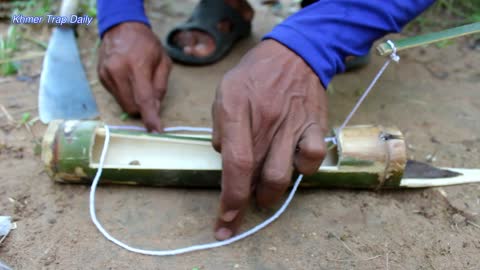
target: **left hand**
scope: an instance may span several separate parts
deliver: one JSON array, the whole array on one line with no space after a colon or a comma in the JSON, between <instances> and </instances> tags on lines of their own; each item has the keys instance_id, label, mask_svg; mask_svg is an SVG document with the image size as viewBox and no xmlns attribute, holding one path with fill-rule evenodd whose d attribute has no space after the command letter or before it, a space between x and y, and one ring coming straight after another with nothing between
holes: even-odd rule
<instances>
[{"instance_id":1,"label":"left hand","mask_svg":"<svg viewBox=\"0 0 480 270\"><path fill-rule=\"evenodd\" d=\"M168 79L172 64L170 59L163 48L159 40L151 29L143 23L133 22L125 22L111 28L104 34L99 52L99 59L97 68L99 77L104 86L116 99L124 111L131 115L136 115L140 114L145 125L148 131L160 132L163 130L160 118L158 114L160 109L160 103L164 97L166 92Z\"/></svg>"},{"instance_id":2,"label":"left hand","mask_svg":"<svg viewBox=\"0 0 480 270\"><path fill-rule=\"evenodd\" d=\"M292 173L294 169L304 174L311 174L317 171L326 153L324 140L327 130L327 101L325 90L317 76L302 58L281 44L273 40L265 40L254 48L242 59L240 63L225 75L218 88L212 111L214 124L213 147L222 154L222 189L219 213L215 227L215 237L219 240L230 238L237 231L251 195L255 193L257 204L261 207L268 207L278 201L291 183Z\"/></svg>"}]
</instances>

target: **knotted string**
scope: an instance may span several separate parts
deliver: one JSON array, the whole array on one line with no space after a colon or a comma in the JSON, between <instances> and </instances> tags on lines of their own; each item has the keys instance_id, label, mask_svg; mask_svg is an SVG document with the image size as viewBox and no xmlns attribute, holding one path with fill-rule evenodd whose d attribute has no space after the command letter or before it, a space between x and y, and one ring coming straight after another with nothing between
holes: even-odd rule
<instances>
[{"instance_id":1,"label":"knotted string","mask_svg":"<svg viewBox=\"0 0 480 270\"><path fill-rule=\"evenodd\" d=\"M168 256L182 254L190 252L209 249L228 245L243 239L259 231L267 226L277 219L286 209L292 200L298 187L302 180L303 176L301 173L296 180L286 200L275 214L260 224L244 232L226 240L191 246L182 248L167 250L149 250L132 247L110 235L97 219L95 208L95 195L97 187L101 177L110 141L110 129L125 129L145 131L143 127L121 126L111 126L105 125L105 139L99 162L98 169L91 186L89 201L89 210L92 221L103 236L115 244L123 248L132 252L146 255L163 256ZM344 128L353 116L359 107L385 70L392 60L398 62L400 58L396 53L396 47L389 39L387 42L392 48L392 53L365 91L343 123L339 130ZM164 128L166 132L179 131L204 132L212 132L211 128L179 126L179 127ZM335 137L325 138L326 142L335 142Z\"/></svg>"}]
</instances>

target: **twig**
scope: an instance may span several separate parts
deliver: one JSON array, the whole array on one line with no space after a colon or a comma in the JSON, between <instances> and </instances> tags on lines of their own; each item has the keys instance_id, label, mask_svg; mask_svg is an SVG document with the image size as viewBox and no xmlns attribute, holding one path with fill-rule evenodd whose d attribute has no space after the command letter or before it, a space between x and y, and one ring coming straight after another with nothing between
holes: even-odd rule
<instances>
[{"instance_id":1,"label":"twig","mask_svg":"<svg viewBox=\"0 0 480 270\"><path fill-rule=\"evenodd\" d=\"M14 123L15 122L11 115L9 113L3 105L4 104L0 104L0 108L7 118L10 123Z\"/></svg>"},{"instance_id":2,"label":"twig","mask_svg":"<svg viewBox=\"0 0 480 270\"><path fill-rule=\"evenodd\" d=\"M33 140L38 144L40 143L40 142L33 132L29 125L26 122L24 125L26 129L31 135Z\"/></svg>"},{"instance_id":3,"label":"twig","mask_svg":"<svg viewBox=\"0 0 480 270\"><path fill-rule=\"evenodd\" d=\"M480 225L477 224L467 219L466 222L467 223L470 225L471 225L479 229L480 229Z\"/></svg>"},{"instance_id":4,"label":"twig","mask_svg":"<svg viewBox=\"0 0 480 270\"><path fill-rule=\"evenodd\" d=\"M338 262L352 262L363 261L367 261L376 259L380 257L382 257L382 255L377 255L372 257L366 258L361 258L353 260L343 259L334 259L326 258L326 260Z\"/></svg>"},{"instance_id":5,"label":"twig","mask_svg":"<svg viewBox=\"0 0 480 270\"><path fill-rule=\"evenodd\" d=\"M389 259L388 250L388 246L389 245L385 244L385 249L386 247L385 254L386 252L385 256L386 258L385 257L386 263L386 270L389 270Z\"/></svg>"},{"instance_id":6,"label":"twig","mask_svg":"<svg viewBox=\"0 0 480 270\"><path fill-rule=\"evenodd\" d=\"M469 213L462 209L460 209L451 203L446 192L443 188L439 188L435 190L440 194L442 199L447 203L448 207L464 217L468 220L472 220L476 214Z\"/></svg>"},{"instance_id":7,"label":"twig","mask_svg":"<svg viewBox=\"0 0 480 270\"><path fill-rule=\"evenodd\" d=\"M2 244L7 235L4 235L0 240L0 246Z\"/></svg>"},{"instance_id":8,"label":"twig","mask_svg":"<svg viewBox=\"0 0 480 270\"><path fill-rule=\"evenodd\" d=\"M0 60L0 64L8 63L14 61L24 60L38 58L43 57L46 53L46 51L41 51L43 52L33 52L29 54L24 55ZM80 51L80 55L83 55L95 49L85 49L87 50L82 50Z\"/></svg>"},{"instance_id":9,"label":"twig","mask_svg":"<svg viewBox=\"0 0 480 270\"><path fill-rule=\"evenodd\" d=\"M429 257L429 263L432 268L432 269L436 270L438 269L434 266L433 261L431 257Z\"/></svg>"},{"instance_id":10,"label":"twig","mask_svg":"<svg viewBox=\"0 0 480 270\"><path fill-rule=\"evenodd\" d=\"M47 43L46 45L46 43L35 39L27 36L26 35L22 35L22 39L24 39L35 44L36 45L37 45L44 49L47 49L48 45Z\"/></svg>"},{"instance_id":11,"label":"twig","mask_svg":"<svg viewBox=\"0 0 480 270\"><path fill-rule=\"evenodd\" d=\"M380 257L383 255L377 255L372 257L366 258L364 258L356 253L339 237L336 234L332 233L333 236L342 243L345 248L351 253L359 259L352 260L346 259L332 259L326 258L327 260L339 262L348 262L363 261L367 261L375 259Z\"/></svg>"},{"instance_id":12,"label":"twig","mask_svg":"<svg viewBox=\"0 0 480 270\"><path fill-rule=\"evenodd\" d=\"M0 60L0 64L8 63L11 62L15 61L31 59L43 57L45 54L45 52L34 52L32 53L20 56L4 59Z\"/></svg>"},{"instance_id":13,"label":"twig","mask_svg":"<svg viewBox=\"0 0 480 270\"><path fill-rule=\"evenodd\" d=\"M12 78L0 78L0 84L7 83L14 81L14 79Z\"/></svg>"},{"instance_id":14,"label":"twig","mask_svg":"<svg viewBox=\"0 0 480 270\"><path fill-rule=\"evenodd\" d=\"M28 121L22 124L19 125L23 125L28 132L29 132L32 137L32 138L36 144L40 144L41 143L40 141L34 133L30 126L29 122ZM35 121L33 122L34 124L38 119L38 117L36 117L30 121ZM36 118L37 120L35 120ZM17 127L18 129L18 126Z\"/></svg>"},{"instance_id":15,"label":"twig","mask_svg":"<svg viewBox=\"0 0 480 270\"><path fill-rule=\"evenodd\" d=\"M337 240L339 240L347 250L357 257L361 258L361 256L357 255L344 241L335 234L333 234Z\"/></svg>"},{"instance_id":16,"label":"twig","mask_svg":"<svg viewBox=\"0 0 480 270\"><path fill-rule=\"evenodd\" d=\"M90 83L90 87L92 87L92 88L99 84L99 80L95 79L96 80L92 80Z\"/></svg>"}]
</instances>

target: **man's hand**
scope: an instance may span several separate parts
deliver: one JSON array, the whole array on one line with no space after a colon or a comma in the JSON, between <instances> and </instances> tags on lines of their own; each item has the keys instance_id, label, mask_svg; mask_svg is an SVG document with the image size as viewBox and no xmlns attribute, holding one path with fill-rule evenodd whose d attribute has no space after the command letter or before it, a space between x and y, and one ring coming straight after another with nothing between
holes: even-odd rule
<instances>
[{"instance_id":1,"label":"man's hand","mask_svg":"<svg viewBox=\"0 0 480 270\"><path fill-rule=\"evenodd\" d=\"M291 182L292 173L294 169L304 174L311 174L317 171L325 155L326 150L324 140L327 129L327 100L325 91L316 75L306 63L298 55L274 40L267 40L262 42L245 56L238 65L226 74L218 88L212 111L214 123L213 147L222 154L222 189L219 214L215 227L215 237L219 240L227 239L237 232L251 194L255 193L257 204L261 207L268 207L279 200Z\"/></svg>"},{"instance_id":2,"label":"man's hand","mask_svg":"<svg viewBox=\"0 0 480 270\"><path fill-rule=\"evenodd\" d=\"M171 60L164 51L160 42L151 30L144 24L133 22L127 22L116 26L106 32L103 38L99 54L99 60L98 71L100 80L104 86L116 99L124 111L131 115L136 115L140 114L145 125L149 131L162 132L162 127L158 113L160 109L160 103L166 93L168 77L171 69Z\"/></svg>"}]
</instances>

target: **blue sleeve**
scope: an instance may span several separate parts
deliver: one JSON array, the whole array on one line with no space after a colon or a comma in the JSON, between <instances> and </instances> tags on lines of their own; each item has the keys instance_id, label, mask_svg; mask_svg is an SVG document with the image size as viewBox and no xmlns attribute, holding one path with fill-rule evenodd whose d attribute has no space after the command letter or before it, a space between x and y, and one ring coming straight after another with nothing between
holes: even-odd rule
<instances>
[{"instance_id":1,"label":"blue sleeve","mask_svg":"<svg viewBox=\"0 0 480 270\"><path fill-rule=\"evenodd\" d=\"M101 38L105 32L112 27L123 22L131 21L132 22L140 22L150 26L146 15L144 9L143 0L97 0L97 6L99 34Z\"/></svg>"},{"instance_id":2,"label":"blue sleeve","mask_svg":"<svg viewBox=\"0 0 480 270\"><path fill-rule=\"evenodd\" d=\"M358 56L367 54L374 41L391 32L400 32L403 26L422 12L432 4L435 0L323 0L319 0L296 13L274 28L264 39L274 39L286 46L305 60L319 77L322 83L326 88L335 74L344 72L345 68L344 60L348 56Z\"/></svg>"}]
</instances>

